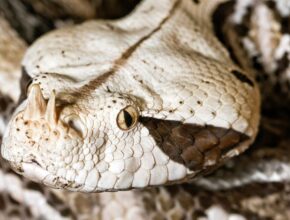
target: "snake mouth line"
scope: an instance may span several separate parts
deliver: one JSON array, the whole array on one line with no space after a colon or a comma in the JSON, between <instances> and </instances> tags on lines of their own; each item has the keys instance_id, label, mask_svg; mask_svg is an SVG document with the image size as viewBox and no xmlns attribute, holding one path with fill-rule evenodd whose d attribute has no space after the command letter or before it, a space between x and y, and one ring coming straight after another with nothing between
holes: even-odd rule
<instances>
[{"instance_id":1,"label":"snake mouth line","mask_svg":"<svg viewBox=\"0 0 290 220\"><path fill-rule=\"evenodd\" d=\"M37 181L41 180L44 184L44 180L48 177L53 175L52 174L48 172L48 171L40 166L40 164L34 161L30 162L25 162L21 163L20 167L22 168L22 175L32 180L33 181Z\"/></svg>"},{"instance_id":2,"label":"snake mouth line","mask_svg":"<svg viewBox=\"0 0 290 220\"><path fill-rule=\"evenodd\" d=\"M33 181L38 182L40 181L41 183L50 187L57 188L61 187L60 186L60 182L64 183L64 179L58 177L52 174L41 166L38 162L34 161L30 162L24 162L19 165L16 165L16 167L20 168L22 172L21 173L23 176ZM13 166L15 169L15 164Z\"/></svg>"},{"instance_id":3,"label":"snake mouth line","mask_svg":"<svg viewBox=\"0 0 290 220\"><path fill-rule=\"evenodd\" d=\"M35 161L31 162L24 162L19 166L16 165L17 167L21 167L21 174L25 177L31 180L36 182L40 182L45 185L57 189L62 188L70 190L78 190L82 185L77 183L74 181L69 181L62 177L58 177L58 176L51 173L42 167L41 168L40 164ZM14 166L12 167L15 167L15 163Z\"/></svg>"}]
</instances>

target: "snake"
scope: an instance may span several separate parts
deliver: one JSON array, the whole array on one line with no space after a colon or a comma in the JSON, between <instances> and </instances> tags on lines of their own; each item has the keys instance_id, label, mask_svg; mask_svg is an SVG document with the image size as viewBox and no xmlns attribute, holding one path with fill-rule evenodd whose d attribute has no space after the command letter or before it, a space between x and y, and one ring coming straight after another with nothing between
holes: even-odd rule
<instances>
[{"instance_id":1,"label":"snake","mask_svg":"<svg viewBox=\"0 0 290 220\"><path fill-rule=\"evenodd\" d=\"M254 141L257 134L260 118L260 97L259 88L252 74L244 70L233 62L228 52L215 36L211 21L212 14L217 5L225 1L215 1L165 0L159 1L147 0L140 3L134 11L125 17L117 20L100 20L88 21L80 25L59 29L43 36L26 50L22 63L22 92L19 103L9 121L2 140L1 152L4 159L8 161L12 169L26 178L50 187L82 192L91 195L95 192L129 190L118 194L100 194L104 202L115 199L104 197L112 195L118 200L125 194L129 198L133 188L146 188L156 186L190 182L196 177L205 175L219 167L231 158L244 152ZM132 219L139 215L147 215L138 207L142 203L136 198L132 198L133 213L128 211L126 219ZM12 79L14 88L19 79L19 75ZM15 42L18 46L25 50L23 42ZM165 189L160 188L164 197L169 196ZM113 219L112 214L107 212L105 219ZM47 209L53 218L52 211L47 203ZM16 101L18 94L11 98ZM113 204L108 210L115 209ZM202 178L201 183L208 180Z\"/></svg>"}]
</instances>

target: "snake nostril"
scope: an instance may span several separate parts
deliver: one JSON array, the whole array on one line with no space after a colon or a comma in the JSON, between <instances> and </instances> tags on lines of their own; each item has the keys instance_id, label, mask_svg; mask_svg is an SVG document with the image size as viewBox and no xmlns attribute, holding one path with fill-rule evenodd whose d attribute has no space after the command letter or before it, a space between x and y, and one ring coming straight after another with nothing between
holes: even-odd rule
<instances>
[{"instance_id":1,"label":"snake nostril","mask_svg":"<svg viewBox=\"0 0 290 220\"><path fill-rule=\"evenodd\" d=\"M77 115L71 115L66 117L65 116L64 121L67 125L78 133L82 135L82 137L85 137L86 135L86 129L83 122L81 120Z\"/></svg>"}]
</instances>

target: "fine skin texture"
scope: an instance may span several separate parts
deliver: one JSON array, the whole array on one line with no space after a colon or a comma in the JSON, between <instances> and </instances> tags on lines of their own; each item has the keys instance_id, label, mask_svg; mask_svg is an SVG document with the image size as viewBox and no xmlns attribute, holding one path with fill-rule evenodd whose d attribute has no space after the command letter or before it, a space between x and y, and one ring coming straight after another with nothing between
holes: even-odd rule
<instances>
[{"instance_id":1,"label":"fine skin texture","mask_svg":"<svg viewBox=\"0 0 290 220\"><path fill-rule=\"evenodd\" d=\"M252 182L286 181L289 171L288 151L289 141L288 134L289 128L287 117L280 122L272 117L268 118L264 115L259 132L259 137L252 148L244 154L230 161L213 175L199 179L200 188L196 186L196 179L191 185L177 185L169 187L156 187L143 190L131 190L123 192L89 194L73 193L61 190L53 190L40 184L31 183L28 179L17 176L9 167L5 161L0 161L0 192L0 219L103 219L165 219L216 219L218 214L219 219L273 219L286 220L290 218L289 207L289 189L288 185L270 183L264 184L256 184ZM10 96L20 93L18 87L14 87L8 94L1 92L1 96L5 102L1 102L1 117L6 122L9 117L14 105ZM17 35L13 33L4 44L4 51L9 48L14 48L14 54L23 54L23 48L12 42L19 42ZM12 66L20 72L20 63L11 56L7 60L0 59L1 67ZM13 32L7 24L2 27L3 21L0 26L2 39ZM223 188L223 191L206 191L203 186L214 189ZM12 76L18 71L6 71L0 73ZM6 89L7 83L1 79L1 91ZM235 189L234 186L248 184ZM279 134L280 140L275 137ZM25 89L26 84L22 83ZM281 132L286 134L281 136ZM282 109L279 109L280 114Z\"/></svg>"},{"instance_id":2,"label":"fine skin texture","mask_svg":"<svg viewBox=\"0 0 290 220\"><path fill-rule=\"evenodd\" d=\"M93 21L74 27L53 32L43 37L28 49L23 61L23 69L33 80L27 91L28 97L17 109L9 124L4 136L1 150L3 156L17 172L33 180L54 187L86 192L111 191L167 184L187 180L201 173L208 172L233 156L237 155L247 149L256 136L259 119L259 95L257 86L251 76L233 64L226 51L214 36L211 28L210 14L218 2L204 1L198 4L187 0L181 1L166 0L162 1L145 1L130 15L118 21ZM161 123L165 128L158 127Z\"/></svg>"}]
</instances>

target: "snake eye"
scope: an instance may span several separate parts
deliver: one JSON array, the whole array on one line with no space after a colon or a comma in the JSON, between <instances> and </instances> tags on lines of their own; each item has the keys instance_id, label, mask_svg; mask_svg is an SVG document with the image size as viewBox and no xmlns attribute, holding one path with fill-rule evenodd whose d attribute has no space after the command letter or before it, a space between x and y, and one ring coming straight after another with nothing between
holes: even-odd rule
<instances>
[{"instance_id":1,"label":"snake eye","mask_svg":"<svg viewBox=\"0 0 290 220\"><path fill-rule=\"evenodd\" d=\"M128 106L126 107L120 111L117 117L117 124L120 129L125 130L129 130L133 128L137 123L139 115L137 109L132 106Z\"/></svg>"}]
</instances>

